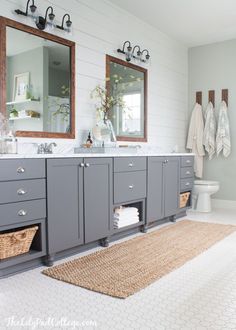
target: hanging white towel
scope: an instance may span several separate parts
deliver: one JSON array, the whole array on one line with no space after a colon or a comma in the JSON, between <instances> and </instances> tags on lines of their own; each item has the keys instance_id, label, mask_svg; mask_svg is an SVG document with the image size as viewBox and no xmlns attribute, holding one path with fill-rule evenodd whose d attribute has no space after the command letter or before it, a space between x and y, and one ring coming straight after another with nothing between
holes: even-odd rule
<instances>
[{"instance_id":1,"label":"hanging white towel","mask_svg":"<svg viewBox=\"0 0 236 330\"><path fill-rule=\"evenodd\" d=\"M201 178L202 178L203 174L203 157L205 154L203 143L204 123L203 118L202 107L200 104L196 103L192 112L190 122L188 135L186 148L191 150L195 154L194 165L194 170L196 177Z\"/></svg>"},{"instance_id":2,"label":"hanging white towel","mask_svg":"<svg viewBox=\"0 0 236 330\"><path fill-rule=\"evenodd\" d=\"M216 137L216 142L217 156L219 156L220 152L223 151L223 155L224 157L228 157L230 155L231 151L231 145L230 134L229 121L227 111L227 106L225 101L222 101L220 106L218 124L217 132Z\"/></svg>"},{"instance_id":3,"label":"hanging white towel","mask_svg":"<svg viewBox=\"0 0 236 330\"><path fill-rule=\"evenodd\" d=\"M215 141L216 137L216 121L214 108L212 102L209 102L206 109L205 114L205 125L204 132L203 143L208 154L210 161L212 158L216 151L216 145Z\"/></svg>"}]
</instances>

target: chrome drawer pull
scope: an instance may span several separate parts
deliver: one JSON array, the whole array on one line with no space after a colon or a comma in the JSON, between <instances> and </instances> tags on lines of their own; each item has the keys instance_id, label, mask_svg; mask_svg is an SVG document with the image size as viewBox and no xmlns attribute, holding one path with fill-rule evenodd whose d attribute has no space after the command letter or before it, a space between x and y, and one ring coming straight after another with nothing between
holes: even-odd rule
<instances>
[{"instance_id":1,"label":"chrome drawer pull","mask_svg":"<svg viewBox=\"0 0 236 330\"><path fill-rule=\"evenodd\" d=\"M186 171L186 175L190 175L191 174L190 171Z\"/></svg>"},{"instance_id":2,"label":"chrome drawer pull","mask_svg":"<svg viewBox=\"0 0 236 330\"><path fill-rule=\"evenodd\" d=\"M89 167L91 165L89 163L85 163L85 167Z\"/></svg>"},{"instance_id":3,"label":"chrome drawer pull","mask_svg":"<svg viewBox=\"0 0 236 330\"><path fill-rule=\"evenodd\" d=\"M133 189L134 187L133 183L132 185L129 185L129 189Z\"/></svg>"},{"instance_id":4,"label":"chrome drawer pull","mask_svg":"<svg viewBox=\"0 0 236 330\"><path fill-rule=\"evenodd\" d=\"M188 181L185 185L185 186L189 186L190 184Z\"/></svg>"},{"instance_id":5,"label":"chrome drawer pull","mask_svg":"<svg viewBox=\"0 0 236 330\"><path fill-rule=\"evenodd\" d=\"M18 216L26 216L27 215L27 211L26 211L22 209L22 211L21 209L18 213Z\"/></svg>"},{"instance_id":6,"label":"chrome drawer pull","mask_svg":"<svg viewBox=\"0 0 236 330\"><path fill-rule=\"evenodd\" d=\"M79 165L80 167L84 167L86 165L84 163L80 163Z\"/></svg>"},{"instance_id":7,"label":"chrome drawer pull","mask_svg":"<svg viewBox=\"0 0 236 330\"><path fill-rule=\"evenodd\" d=\"M129 167L133 167L134 164L132 162L128 164Z\"/></svg>"},{"instance_id":8,"label":"chrome drawer pull","mask_svg":"<svg viewBox=\"0 0 236 330\"><path fill-rule=\"evenodd\" d=\"M25 172L25 168L21 167L20 167L18 168L17 169L17 173L24 173Z\"/></svg>"},{"instance_id":9,"label":"chrome drawer pull","mask_svg":"<svg viewBox=\"0 0 236 330\"><path fill-rule=\"evenodd\" d=\"M18 195L23 195L27 194L27 191L22 189L18 189L17 192Z\"/></svg>"}]
</instances>

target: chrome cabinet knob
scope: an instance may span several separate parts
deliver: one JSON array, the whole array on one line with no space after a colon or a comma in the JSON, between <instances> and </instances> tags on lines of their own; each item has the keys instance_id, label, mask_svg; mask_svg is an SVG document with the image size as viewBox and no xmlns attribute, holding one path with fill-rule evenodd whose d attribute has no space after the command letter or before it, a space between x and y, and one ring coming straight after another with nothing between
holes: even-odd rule
<instances>
[{"instance_id":1,"label":"chrome cabinet knob","mask_svg":"<svg viewBox=\"0 0 236 330\"><path fill-rule=\"evenodd\" d=\"M25 168L21 167L18 167L17 169L17 173L24 173L25 172Z\"/></svg>"},{"instance_id":2,"label":"chrome cabinet knob","mask_svg":"<svg viewBox=\"0 0 236 330\"><path fill-rule=\"evenodd\" d=\"M18 216L26 216L27 215L27 211L26 211L22 209L23 210L19 210L18 212Z\"/></svg>"},{"instance_id":3,"label":"chrome cabinet knob","mask_svg":"<svg viewBox=\"0 0 236 330\"><path fill-rule=\"evenodd\" d=\"M85 167L89 167L91 165L89 163L85 163Z\"/></svg>"},{"instance_id":4,"label":"chrome cabinet knob","mask_svg":"<svg viewBox=\"0 0 236 330\"><path fill-rule=\"evenodd\" d=\"M191 174L190 171L186 171L186 175L190 175Z\"/></svg>"},{"instance_id":5,"label":"chrome cabinet knob","mask_svg":"<svg viewBox=\"0 0 236 330\"><path fill-rule=\"evenodd\" d=\"M134 185L132 183L130 186L129 184L129 189L133 189L134 187Z\"/></svg>"},{"instance_id":6,"label":"chrome cabinet knob","mask_svg":"<svg viewBox=\"0 0 236 330\"><path fill-rule=\"evenodd\" d=\"M131 162L127 165L130 167L133 167L134 164Z\"/></svg>"},{"instance_id":7,"label":"chrome cabinet knob","mask_svg":"<svg viewBox=\"0 0 236 330\"><path fill-rule=\"evenodd\" d=\"M186 159L186 163L188 163L188 164L192 162L188 159L187 161Z\"/></svg>"},{"instance_id":8,"label":"chrome cabinet knob","mask_svg":"<svg viewBox=\"0 0 236 330\"><path fill-rule=\"evenodd\" d=\"M188 181L185 185L185 186L189 186L190 184Z\"/></svg>"},{"instance_id":9,"label":"chrome cabinet knob","mask_svg":"<svg viewBox=\"0 0 236 330\"><path fill-rule=\"evenodd\" d=\"M18 195L24 195L28 192L26 190L22 189L18 189L17 192Z\"/></svg>"},{"instance_id":10,"label":"chrome cabinet knob","mask_svg":"<svg viewBox=\"0 0 236 330\"><path fill-rule=\"evenodd\" d=\"M84 163L80 163L79 165L80 167L84 167L86 165Z\"/></svg>"}]
</instances>

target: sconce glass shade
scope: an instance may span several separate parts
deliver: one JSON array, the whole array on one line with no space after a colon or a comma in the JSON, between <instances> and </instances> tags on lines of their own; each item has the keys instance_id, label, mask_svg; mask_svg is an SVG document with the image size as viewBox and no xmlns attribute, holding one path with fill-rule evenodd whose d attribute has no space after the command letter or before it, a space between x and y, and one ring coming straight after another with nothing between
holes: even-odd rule
<instances>
[{"instance_id":1,"label":"sconce glass shade","mask_svg":"<svg viewBox=\"0 0 236 330\"><path fill-rule=\"evenodd\" d=\"M65 26L64 30L66 33L67 34L72 35L72 22L69 18L66 22L66 28Z\"/></svg>"},{"instance_id":2,"label":"sconce glass shade","mask_svg":"<svg viewBox=\"0 0 236 330\"><path fill-rule=\"evenodd\" d=\"M52 32L54 30L55 24L54 26L54 21L55 15L52 13L51 12L48 16L49 20L48 18L46 29L48 32Z\"/></svg>"},{"instance_id":3,"label":"sconce glass shade","mask_svg":"<svg viewBox=\"0 0 236 330\"><path fill-rule=\"evenodd\" d=\"M126 53L125 51L126 57L126 61L130 62L131 60L131 55L132 47L130 46L128 46L127 49Z\"/></svg>"},{"instance_id":4,"label":"sconce glass shade","mask_svg":"<svg viewBox=\"0 0 236 330\"><path fill-rule=\"evenodd\" d=\"M30 7L30 15L29 15L35 23L37 20L37 8L33 3Z\"/></svg>"}]
</instances>

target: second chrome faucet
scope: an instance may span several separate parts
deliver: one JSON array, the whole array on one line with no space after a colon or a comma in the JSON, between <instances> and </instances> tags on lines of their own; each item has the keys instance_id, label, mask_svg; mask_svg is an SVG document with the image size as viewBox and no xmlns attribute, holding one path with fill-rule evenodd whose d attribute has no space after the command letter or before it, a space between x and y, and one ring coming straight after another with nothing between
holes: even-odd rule
<instances>
[{"instance_id":1,"label":"second chrome faucet","mask_svg":"<svg viewBox=\"0 0 236 330\"><path fill-rule=\"evenodd\" d=\"M52 154L53 152L53 146L55 147L58 145L54 142L50 143L42 143L37 145L38 147L37 153L40 154Z\"/></svg>"}]
</instances>

